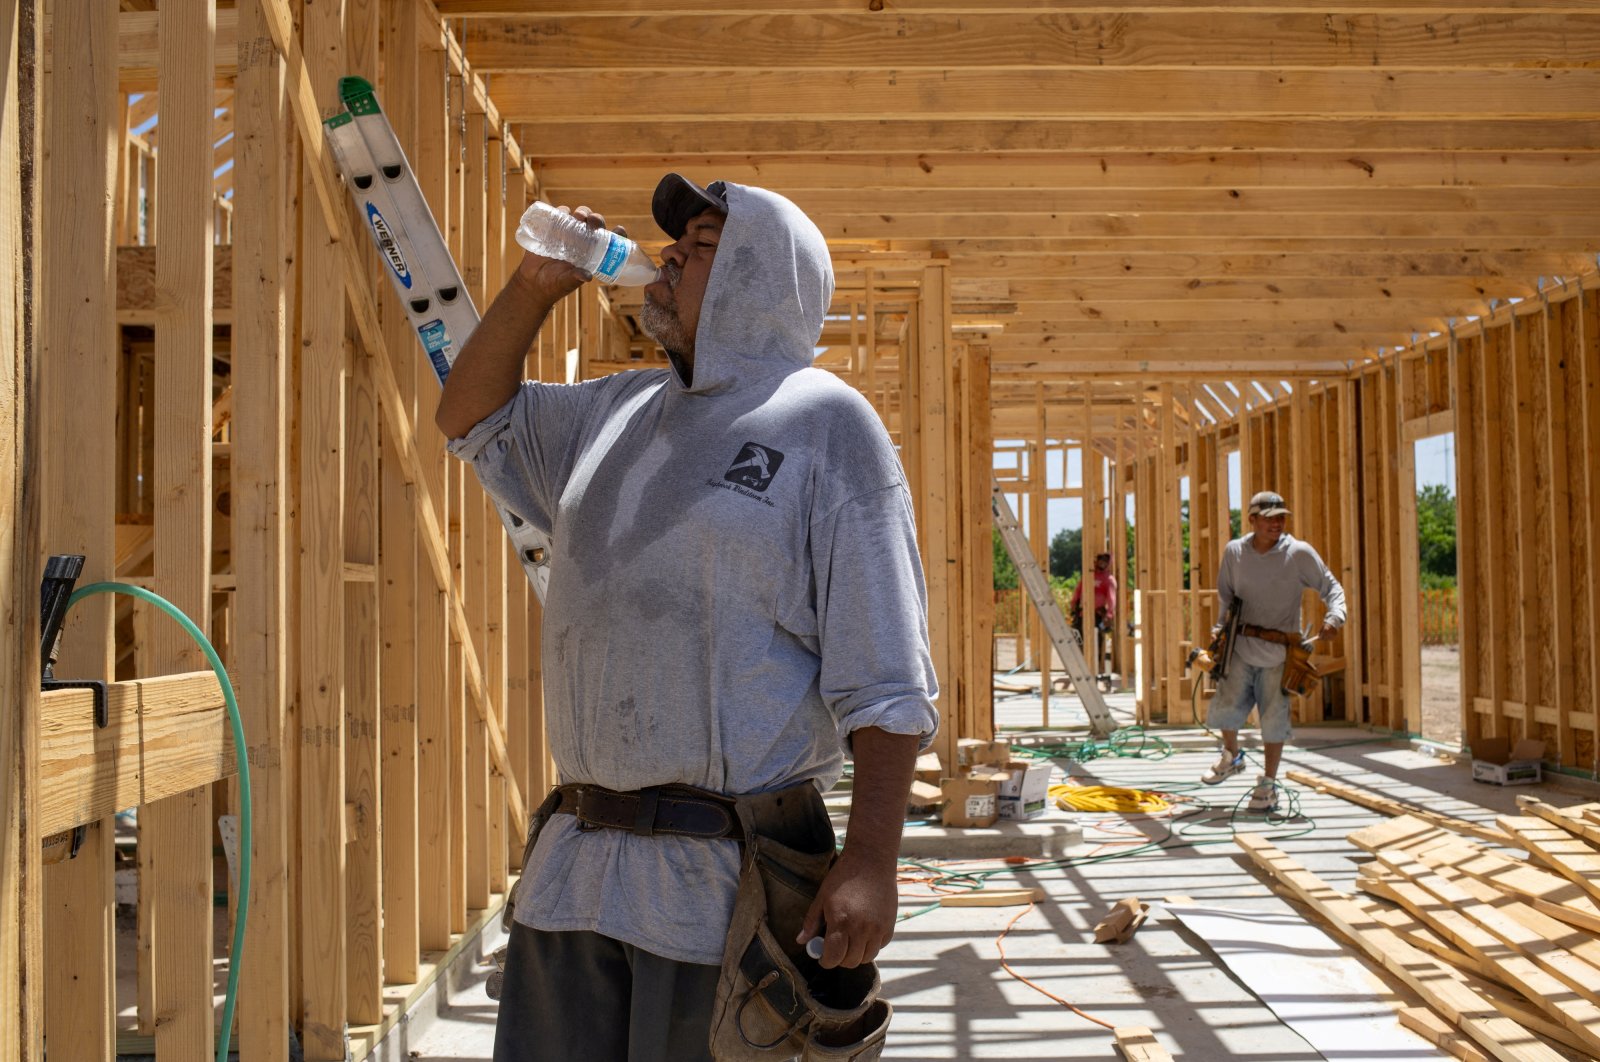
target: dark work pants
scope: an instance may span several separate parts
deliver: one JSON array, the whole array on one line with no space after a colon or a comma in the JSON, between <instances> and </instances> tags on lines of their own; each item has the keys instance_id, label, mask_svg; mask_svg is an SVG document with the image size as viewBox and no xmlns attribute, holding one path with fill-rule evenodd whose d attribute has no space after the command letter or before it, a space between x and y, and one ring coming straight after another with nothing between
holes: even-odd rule
<instances>
[{"instance_id":1,"label":"dark work pants","mask_svg":"<svg viewBox=\"0 0 1600 1062\"><path fill-rule=\"evenodd\" d=\"M494 1062L712 1062L707 1040L720 970L718 966L677 962L591 931L547 932L516 924L511 929L497 1023Z\"/></svg>"}]
</instances>

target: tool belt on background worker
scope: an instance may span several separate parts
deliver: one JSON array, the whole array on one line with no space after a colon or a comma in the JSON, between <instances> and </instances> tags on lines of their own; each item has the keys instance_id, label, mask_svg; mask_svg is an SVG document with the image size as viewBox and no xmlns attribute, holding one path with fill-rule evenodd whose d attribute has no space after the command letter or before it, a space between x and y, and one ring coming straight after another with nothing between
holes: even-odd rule
<instances>
[{"instance_id":1,"label":"tool belt on background worker","mask_svg":"<svg viewBox=\"0 0 1600 1062\"><path fill-rule=\"evenodd\" d=\"M1242 635L1256 638L1283 645L1286 650L1286 658L1280 685L1282 692L1296 696L1307 696L1319 672L1311 660L1313 643L1306 641L1299 633L1279 631L1246 624L1239 629Z\"/></svg>"}]
</instances>

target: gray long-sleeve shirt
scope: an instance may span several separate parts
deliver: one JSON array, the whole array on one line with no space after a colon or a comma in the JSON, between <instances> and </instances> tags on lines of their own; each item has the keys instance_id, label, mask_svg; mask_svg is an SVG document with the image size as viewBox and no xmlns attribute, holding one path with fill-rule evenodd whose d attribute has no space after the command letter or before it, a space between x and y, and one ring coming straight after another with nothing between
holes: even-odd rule
<instances>
[{"instance_id":1,"label":"gray long-sleeve shirt","mask_svg":"<svg viewBox=\"0 0 1600 1062\"><path fill-rule=\"evenodd\" d=\"M1313 547L1284 532L1274 547L1263 554L1253 549L1250 534L1230 542L1224 549L1217 577L1219 613L1225 615L1235 596L1243 598L1241 622L1280 631L1301 631L1302 591L1314 589L1328 608L1324 621L1336 627L1342 626L1346 616L1344 591ZM1235 659L1254 667L1274 668L1285 661L1285 646L1255 638L1242 637L1235 648Z\"/></svg>"},{"instance_id":2,"label":"gray long-sleeve shirt","mask_svg":"<svg viewBox=\"0 0 1600 1062\"><path fill-rule=\"evenodd\" d=\"M820 233L786 200L758 189L727 185L730 211L707 289L690 385L674 369L628 372L573 385L526 384L511 401L451 446L498 500L552 537L551 575L543 627L546 726L561 780L627 790L680 782L730 794L768 791L810 780L825 790L839 778L849 734L866 726L930 739L937 723L924 591L906 479L886 432L865 398L829 373L810 367L832 288L831 266ZM544 930L594 930L679 961L719 963L737 881L738 849L733 842L578 831L571 816L558 815L528 858L516 912L519 922Z\"/></svg>"}]
</instances>

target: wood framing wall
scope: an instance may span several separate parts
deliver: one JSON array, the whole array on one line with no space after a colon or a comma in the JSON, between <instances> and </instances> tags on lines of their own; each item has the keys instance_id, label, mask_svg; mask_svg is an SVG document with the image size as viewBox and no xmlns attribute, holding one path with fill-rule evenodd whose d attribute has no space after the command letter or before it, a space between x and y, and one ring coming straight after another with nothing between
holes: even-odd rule
<instances>
[{"instance_id":1,"label":"wood framing wall","mask_svg":"<svg viewBox=\"0 0 1600 1062\"><path fill-rule=\"evenodd\" d=\"M1315 546L1347 591L1348 623L1338 639L1320 646L1316 662L1337 679L1294 705L1296 721L1344 720L1417 735L1422 730L1415 443L1431 436L1454 433L1462 679L1461 731L1468 740L1483 735L1539 738L1553 764L1592 775L1600 765L1596 738L1600 577L1596 570L1600 461L1600 298L1594 273L1510 304L1334 381L1204 386L1207 406L1192 381L1148 387L1139 432L1146 449L1135 470L1141 610L1141 719L1186 723L1193 689L1181 666L1190 646L1207 640L1214 617L1215 559L1224 541L1226 454L1236 449L1241 458L1241 499L1265 488L1281 491L1294 509L1289 531ZM1177 484L1189 479L1191 580L1183 582ZM1321 608L1307 592L1307 625L1315 626ZM1221 394L1237 397L1237 409L1221 409Z\"/></svg>"},{"instance_id":2,"label":"wood framing wall","mask_svg":"<svg viewBox=\"0 0 1600 1062\"><path fill-rule=\"evenodd\" d=\"M811 129L722 110L702 126L697 73L640 73L636 59L677 64L653 16L572 16L559 32L516 41L507 22L472 23L500 104L430 0L214 0L149 5L0 0L0 493L16 516L2 538L13 704L0 720L0 1008L20 1016L0 1058L108 1059L121 1049L197 1061L210 1055L213 895L231 893L217 817L237 810L236 768L219 689L183 639L146 606L95 597L73 610L59 670L115 680L106 731L96 731L82 693L36 694L33 623L42 557L81 551L87 573L153 587L211 631L234 677L248 737L255 877L236 1037L247 1058L282 1057L293 1031L309 1059L359 1057L492 909L519 868L528 808L556 777L544 739L539 610L489 504L431 427L437 384L362 234L319 135L346 73L372 78L480 308L499 290L519 253L506 236L530 199L617 204L611 218L647 230L648 192L663 169L658 138L695 142L723 177L772 184L819 217L834 248L838 284L817 363L861 389L899 446L916 507L941 692L941 746L992 734L990 519L995 440L1017 451L1018 510L1047 564L1051 497L1081 497L1084 572L1109 548L1122 589L1110 659L1090 663L1137 681L1140 720L1191 723L1194 690L1182 667L1216 617L1216 557L1229 536L1228 509L1275 487L1291 498L1292 530L1319 550L1347 587L1350 618L1319 659L1334 678L1294 708L1300 722L1339 719L1414 733L1420 703L1416 668L1415 439L1453 429L1458 435L1464 728L1467 734L1536 734L1559 765L1594 772L1600 756L1600 323L1591 281L1539 293L1525 273L1591 265L1593 153L1568 152L1578 134L1516 119L1589 71L1544 71L1495 94L1381 83L1411 124L1367 120L1348 89L1395 76L1351 69L1316 96L1332 112L1327 126L1256 117L1304 110L1307 84L1261 81L1251 120L1168 117L1171 98L1247 98L1249 72L1183 75L1204 92L1150 95L1149 70L1062 71L1063 56L1032 53L1034 66L984 78L1110 77L1139 91L1032 94L1108 107L1071 156L1050 154L1060 129L986 121L1011 90L969 72L890 80L882 100L847 93L833 71L757 72L754 98ZM528 355L529 375L561 382L662 363L635 323L639 292L587 287L558 307ZM1520 293L1528 298L1419 346L1353 369L1345 353L1395 342L1408 326ZM134 991L118 998L113 872L131 858L139 876ZM696 39L759 59L767 21L730 15ZM618 94L610 77L657 86L684 115L636 125L629 110L655 93ZM1312 61L1345 67L1315 20L1273 27ZM1435 94L1507 117L1476 132L1469 121L1432 121ZM77 858L41 865L41 834L84 827ZM1081 480L1052 489L1043 472L1052 454L1081 454ZM889 122L836 113L836 100L888 101ZM988 192L1026 199L1032 213L974 213ZM1143 15L1132 28L1150 44L1186 36ZM1235 12L1250 58L1265 54L1266 31ZM1472 45L1510 63L1535 46L1515 40ZM1374 246L1388 236L1439 241L1437 254ZM443 0L447 12L493 14L490 0ZM1426 57L1427 26L1389 62ZM1233 42L1219 37L1201 50L1228 67ZM589 121L614 157L584 155ZM1558 206L1527 213L1525 181ZM846 67L836 43L801 58ZM824 128L838 122L848 149L833 157ZM1228 460L1237 454L1243 491L1229 498ZM1036 621L1024 632L1049 681ZM137 838L112 817L139 809ZM1323 336L1330 313L1358 322Z\"/></svg>"}]
</instances>

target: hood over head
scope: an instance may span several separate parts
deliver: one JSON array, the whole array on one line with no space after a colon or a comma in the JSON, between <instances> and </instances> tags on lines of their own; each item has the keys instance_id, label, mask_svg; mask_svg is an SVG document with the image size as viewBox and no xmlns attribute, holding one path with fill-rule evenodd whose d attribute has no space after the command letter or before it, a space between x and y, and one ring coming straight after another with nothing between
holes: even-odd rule
<instances>
[{"instance_id":1,"label":"hood over head","mask_svg":"<svg viewBox=\"0 0 1600 1062\"><path fill-rule=\"evenodd\" d=\"M811 366L833 294L834 279L828 247L818 227L789 199L762 188L724 183L728 211L699 316L691 384L683 389L699 395L725 391L777 373Z\"/></svg>"}]
</instances>

